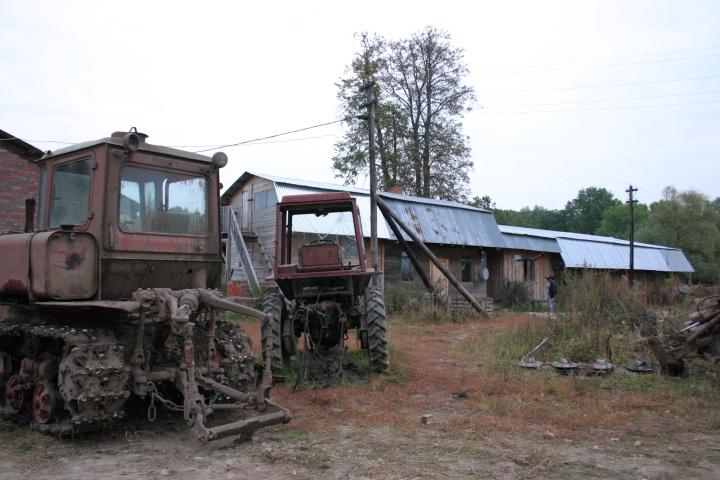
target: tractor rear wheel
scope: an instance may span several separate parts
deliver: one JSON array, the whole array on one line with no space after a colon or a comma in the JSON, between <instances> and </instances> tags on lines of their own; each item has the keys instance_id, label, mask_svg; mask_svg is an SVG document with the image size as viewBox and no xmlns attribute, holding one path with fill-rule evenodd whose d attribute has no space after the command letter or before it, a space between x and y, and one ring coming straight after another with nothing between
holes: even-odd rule
<instances>
[{"instance_id":1,"label":"tractor rear wheel","mask_svg":"<svg viewBox=\"0 0 720 480\"><path fill-rule=\"evenodd\" d=\"M268 295L265 299L263 312L267 314L271 314L273 318L272 325L272 336L273 340L272 359L272 366L273 370L286 370L290 367L291 357L295 355L297 350L297 339L292 329L284 296L280 293ZM263 355L266 338L266 333L263 329L262 333Z\"/></svg>"},{"instance_id":2,"label":"tractor rear wheel","mask_svg":"<svg viewBox=\"0 0 720 480\"><path fill-rule=\"evenodd\" d=\"M372 372L385 373L389 371L389 352L387 326L385 306L382 291L377 287L371 286L366 289L365 296L365 310L367 323L368 337L368 345L369 365Z\"/></svg>"},{"instance_id":3,"label":"tractor rear wheel","mask_svg":"<svg viewBox=\"0 0 720 480\"><path fill-rule=\"evenodd\" d=\"M263 357L265 359L265 347L268 334L272 336L272 366L273 370L282 368L281 330L283 318L285 311L284 300L281 293L270 294L265 297L263 308L263 313L272 315L271 330L266 332L266 328L262 328L261 337Z\"/></svg>"}]
</instances>

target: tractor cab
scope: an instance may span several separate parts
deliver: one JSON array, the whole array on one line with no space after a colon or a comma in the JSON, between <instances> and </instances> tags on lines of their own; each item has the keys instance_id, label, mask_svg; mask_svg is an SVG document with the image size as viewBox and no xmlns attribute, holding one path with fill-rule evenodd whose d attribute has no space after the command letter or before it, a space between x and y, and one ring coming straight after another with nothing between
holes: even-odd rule
<instances>
[{"instance_id":1,"label":"tractor cab","mask_svg":"<svg viewBox=\"0 0 720 480\"><path fill-rule=\"evenodd\" d=\"M287 299L314 297L342 293L351 296L363 293L375 270L366 266L362 232L356 201L346 192L285 196L277 206L277 223L274 279Z\"/></svg>"}]
</instances>

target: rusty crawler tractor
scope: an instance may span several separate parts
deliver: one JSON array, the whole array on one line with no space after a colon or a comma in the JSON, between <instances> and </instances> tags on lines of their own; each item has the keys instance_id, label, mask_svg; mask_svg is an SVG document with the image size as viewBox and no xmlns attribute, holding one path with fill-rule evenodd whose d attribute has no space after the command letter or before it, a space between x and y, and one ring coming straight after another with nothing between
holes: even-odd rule
<instances>
[{"instance_id":1,"label":"rusty crawler tractor","mask_svg":"<svg viewBox=\"0 0 720 480\"><path fill-rule=\"evenodd\" d=\"M304 333L306 347L323 353L337 347L344 354L344 342L350 329L356 329L361 346L368 351L370 369L375 372L387 372L389 367L388 336L383 295L379 288L369 285L375 270L366 266L363 239L356 202L347 192L285 196L277 206L277 218L274 278L280 292L266 296L264 312L273 316L273 334L264 336L274 338L273 353L274 360L287 368L296 351L298 340Z\"/></svg>"},{"instance_id":2,"label":"rusty crawler tractor","mask_svg":"<svg viewBox=\"0 0 720 480\"><path fill-rule=\"evenodd\" d=\"M0 236L0 250L4 263L0 275L0 372L5 418L29 419L32 428L61 435L102 428L123 414L125 403L132 394L149 400L148 418L153 421L159 405L182 413L201 443L233 435L249 438L257 428L290 421L291 414L268 398L272 379L269 363L258 369L249 339L240 327L215 319L218 308L255 317L270 325L269 316L236 303L218 293L222 265L219 217L219 170L228 160L222 152L209 157L146 143L144 134L118 132L107 138L80 144L49 153L40 160L39 231L28 225L25 232ZM219 410L233 410L244 414L241 421L211 428L204 426L208 415ZM272 342L264 346L270 352Z\"/></svg>"}]
</instances>

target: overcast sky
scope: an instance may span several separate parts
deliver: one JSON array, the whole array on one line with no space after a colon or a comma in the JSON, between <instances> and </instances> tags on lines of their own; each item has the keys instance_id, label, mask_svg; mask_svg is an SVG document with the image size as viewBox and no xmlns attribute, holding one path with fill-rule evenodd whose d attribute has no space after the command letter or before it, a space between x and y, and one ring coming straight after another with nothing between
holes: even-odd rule
<instances>
[{"instance_id":1,"label":"overcast sky","mask_svg":"<svg viewBox=\"0 0 720 480\"><path fill-rule=\"evenodd\" d=\"M536 205L559 210L583 188L602 186L624 201L629 184L639 189L635 196L643 203L657 201L666 186L697 190L713 198L720 196L720 1L424 1L289 1L243 2L151 1L133 2L0 0L0 128L42 149L52 151L64 145L48 140L72 143L105 137L114 131L134 127L150 136L148 142L194 151L266 137L334 121L341 117L335 84L360 47L353 34L365 31L392 39L406 38L430 25L449 32L453 46L463 48L471 75L465 81L474 87L479 101L463 121L475 164L470 186L473 196L489 195L499 208L514 209ZM231 160L220 176L227 187L245 171L338 184L331 169L332 148L344 132L339 123L247 145L223 148ZM357 186L369 188L365 179Z\"/></svg>"}]
</instances>

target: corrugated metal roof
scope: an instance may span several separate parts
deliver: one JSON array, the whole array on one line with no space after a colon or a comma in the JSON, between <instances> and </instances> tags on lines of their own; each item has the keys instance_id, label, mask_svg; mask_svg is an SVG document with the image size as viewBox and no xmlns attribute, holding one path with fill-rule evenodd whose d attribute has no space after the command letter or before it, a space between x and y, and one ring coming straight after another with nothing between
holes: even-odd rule
<instances>
[{"instance_id":1,"label":"corrugated metal roof","mask_svg":"<svg viewBox=\"0 0 720 480\"><path fill-rule=\"evenodd\" d=\"M379 192L391 210L425 242L436 244L518 249L560 253L567 268L582 268L586 266L598 269L629 269L629 242L611 237L497 225L492 212L458 203L410 196ZM355 187L291 179L277 176L246 172L233 185L231 189L238 186L252 176L258 176L274 182L278 199L288 195L316 193L324 191L345 191L355 198L360 211L363 233L367 238L370 233L370 198L368 190ZM694 271L681 249L640 243L635 243L634 269L639 270L674 272L690 272ZM378 213L378 239L397 240L387 225L382 215ZM306 231L313 234L320 226L316 223L306 226L294 225L295 231ZM332 225L321 228L337 231L349 231L349 226ZM224 197L233 193L225 192Z\"/></svg>"},{"instance_id":2,"label":"corrugated metal roof","mask_svg":"<svg viewBox=\"0 0 720 480\"><path fill-rule=\"evenodd\" d=\"M504 235L509 245L525 237L530 244L536 243L539 245L540 240L557 242L558 250L567 268L582 268L586 267L598 269L623 270L629 269L629 241L610 237L598 236L568 232L562 232L500 225L499 229ZM634 247L634 270L640 270L670 272L695 272L682 250L674 248L635 242Z\"/></svg>"},{"instance_id":3,"label":"corrugated metal roof","mask_svg":"<svg viewBox=\"0 0 720 480\"><path fill-rule=\"evenodd\" d=\"M397 214L406 225L413 229L422 240L428 243L501 248L505 248L505 243L491 212L459 203L383 192L379 192L391 210ZM369 237L370 229L370 198L369 191L361 188L289 179L274 175L252 174L274 182L278 198L288 195L315 193L319 191L347 191L355 198L360 211L363 234ZM386 223L383 216L378 211L378 239L397 240ZM405 235L406 241L411 239Z\"/></svg>"},{"instance_id":4,"label":"corrugated metal roof","mask_svg":"<svg viewBox=\"0 0 720 480\"><path fill-rule=\"evenodd\" d=\"M629 242L621 244L559 238L558 240L561 250L561 255L567 268L585 268L625 270L629 268L629 259L630 251ZM636 244L634 248L634 270L640 270L670 272L683 272L687 273L695 272L682 250L644 244L640 245Z\"/></svg>"},{"instance_id":5,"label":"corrugated metal roof","mask_svg":"<svg viewBox=\"0 0 720 480\"><path fill-rule=\"evenodd\" d=\"M382 196L390 209L423 241L428 243L485 247L506 248L506 244L491 212L452 202L435 201L429 202L424 199L418 201L416 197L401 196L383 193ZM411 239L403 232L404 238Z\"/></svg>"},{"instance_id":6,"label":"corrugated metal roof","mask_svg":"<svg viewBox=\"0 0 720 480\"><path fill-rule=\"evenodd\" d=\"M546 238L527 235L519 235L507 233L503 233L503 235L507 248L514 249L534 251L545 252L560 253L560 247L555 239Z\"/></svg>"}]
</instances>

